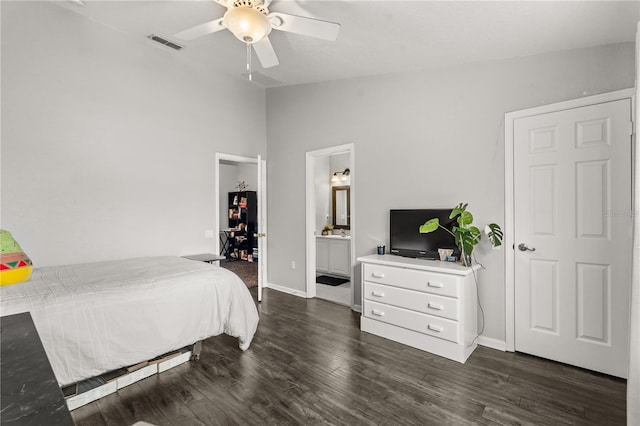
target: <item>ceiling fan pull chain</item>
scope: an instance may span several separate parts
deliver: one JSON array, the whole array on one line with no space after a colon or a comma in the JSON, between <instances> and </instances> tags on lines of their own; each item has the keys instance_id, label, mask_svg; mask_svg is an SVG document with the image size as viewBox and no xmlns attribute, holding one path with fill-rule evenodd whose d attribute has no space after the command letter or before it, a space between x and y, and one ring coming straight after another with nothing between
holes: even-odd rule
<instances>
[{"instance_id":1,"label":"ceiling fan pull chain","mask_svg":"<svg viewBox=\"0 0 640 426\"><path fill-rule=\"evenodd\" d=\"M251 82L252 79L251 60L251 45L248 43L246 44L247 48L247 64L248 78Z\"/></svg>"}]
</instances>

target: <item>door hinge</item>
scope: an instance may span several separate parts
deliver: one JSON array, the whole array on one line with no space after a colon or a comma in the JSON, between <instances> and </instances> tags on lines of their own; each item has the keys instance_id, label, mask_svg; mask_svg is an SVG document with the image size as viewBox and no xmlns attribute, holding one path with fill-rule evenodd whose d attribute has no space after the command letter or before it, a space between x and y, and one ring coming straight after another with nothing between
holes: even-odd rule
<instances>
[{"instance_id":1,"label":"door hinge","mask_svg":"<svg viewBox=\"0 0 640 426\"><path fill-rule=\"evenodd\" d=\"M634 123L633 121L629 121L628 124L628 132L629 136L632 136L634 131Z\"/></svg>"}]
</instances>

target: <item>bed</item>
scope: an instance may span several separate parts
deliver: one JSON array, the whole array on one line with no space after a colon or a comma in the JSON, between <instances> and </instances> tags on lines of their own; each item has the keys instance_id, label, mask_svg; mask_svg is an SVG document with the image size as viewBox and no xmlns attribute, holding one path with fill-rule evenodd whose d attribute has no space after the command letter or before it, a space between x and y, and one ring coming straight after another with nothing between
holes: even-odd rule
<instances>
[{"instance_id":1,"label":"bed","mask_svg":"<svg viewBox=\"0 0 640 426\"><path fill-rule=\"evenodd\" d=\"M123 367L141 362L222 333L238 338L240 350L247 350L257 329L258 315L255 304L246 286L236 274L218 266L177 257L150 257L74 265L34 268L29 282L0 287L0 312L1 316L30 311L57 380L61 387Z\"/></svg>"}]
</instances>

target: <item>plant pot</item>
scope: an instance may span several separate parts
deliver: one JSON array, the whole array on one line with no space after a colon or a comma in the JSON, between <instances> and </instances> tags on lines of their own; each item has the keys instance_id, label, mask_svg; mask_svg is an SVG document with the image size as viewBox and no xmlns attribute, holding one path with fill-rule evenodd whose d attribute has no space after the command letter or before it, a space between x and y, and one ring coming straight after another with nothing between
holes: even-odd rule
<instances>
[{"instance_id":1,"label":"plant pot","mask_svg":"<svg viewBox=\"0 0 640 426\"><path fill-rule=\"evenodd\" d=\"M325 230L322 230L322 235L324 236L329 235L329 231Z\"/></svg>"},{"instance_id":2,"label":"plant pot","mask_svg":"<svg viewBox=\"0 0 640 426\"><path fill-rule=\"evenodd\" d=\"M470 255L466 255L462 254L461 253L460 258L458 261L461 265L469 267L472 266L472 256Z\"/></svg>"}]
</instances>

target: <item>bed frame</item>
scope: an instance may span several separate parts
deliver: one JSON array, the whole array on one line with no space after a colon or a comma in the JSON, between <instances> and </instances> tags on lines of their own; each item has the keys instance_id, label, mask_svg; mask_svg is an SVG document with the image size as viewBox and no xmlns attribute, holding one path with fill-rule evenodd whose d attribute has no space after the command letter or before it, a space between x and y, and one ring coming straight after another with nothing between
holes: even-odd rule
<instances>
[{"instance_id":1,"label":"bed frame","mask_svg":"<svg viewBox=\"0 0 640 426\"><path fill-rule=\"evenodd\" d=\"M202 349L202 341L197 341L192 345L191 354L191 360L195 361L199 361L201 353Z\"/></svg>"},{"instance_id":2,"label":"bed frame","mask_svg":"<svg viewBox=\"0 0 640 426\"><path fill-rule=\"evenodd\" d=\"M175 367L189 361L199 361L202 350L202 341L197 341L193 345L162 355L151 360L113 371L63 387L62 389L68 409L73 410L102 398L123 388L143 379Z\"/></svg>"}]
</instances>

